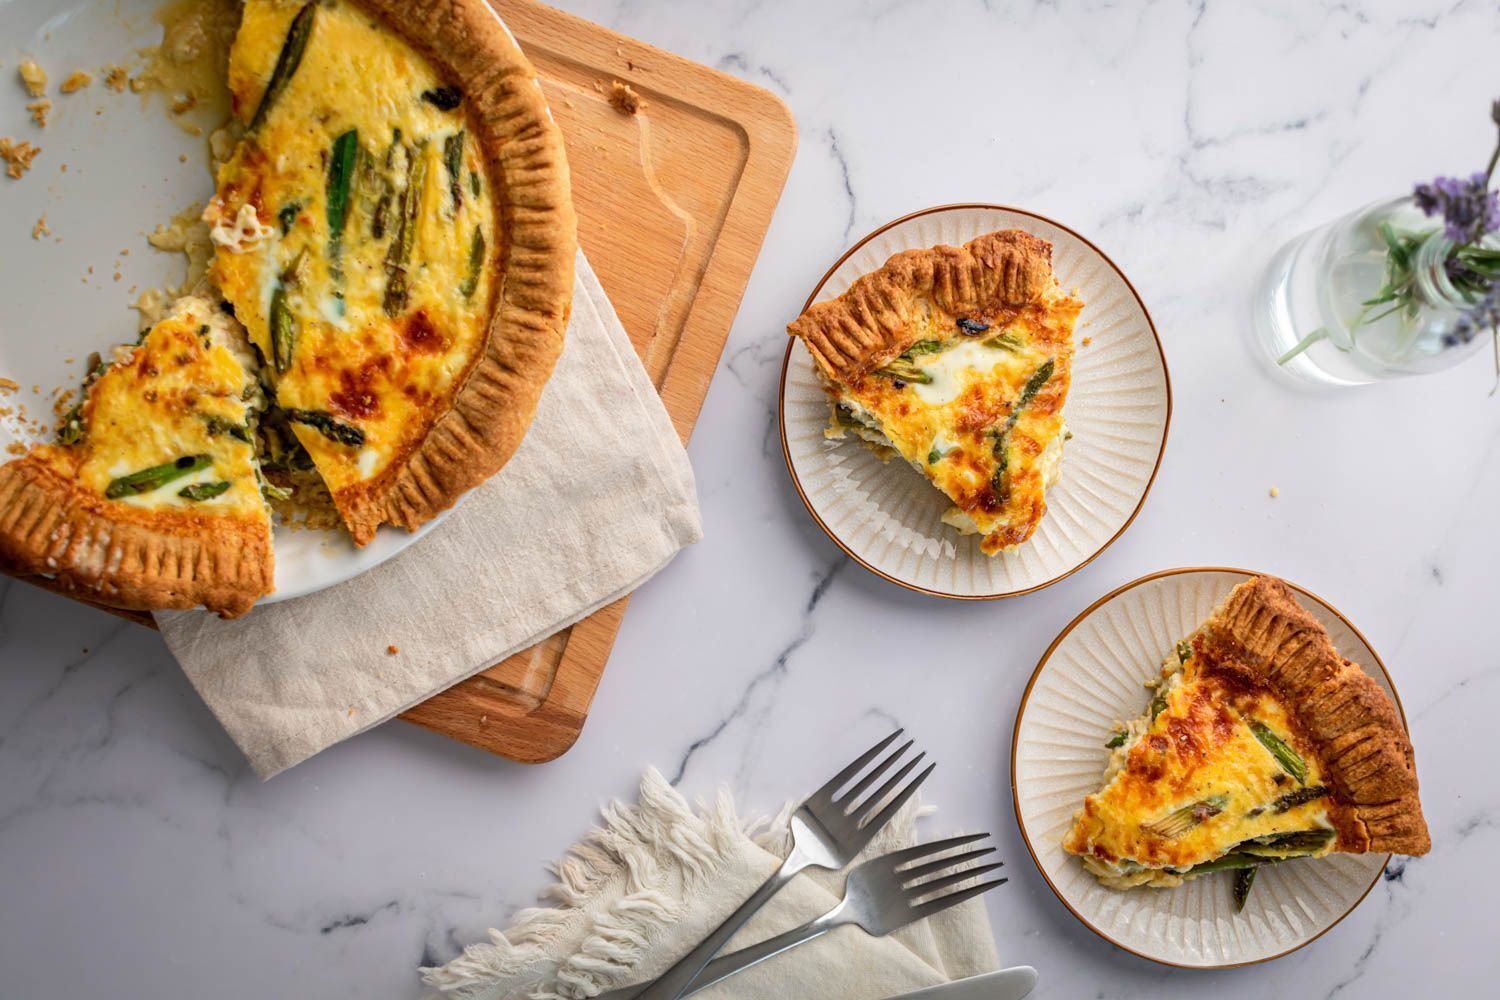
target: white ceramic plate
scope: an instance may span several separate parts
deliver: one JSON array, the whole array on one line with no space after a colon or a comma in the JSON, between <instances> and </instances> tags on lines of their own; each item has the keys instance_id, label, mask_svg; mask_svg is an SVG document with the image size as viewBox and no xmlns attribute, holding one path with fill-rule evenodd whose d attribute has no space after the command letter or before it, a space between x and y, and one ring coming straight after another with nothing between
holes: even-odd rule
<instances>
[{"instance_id":1,"label":"white ceramic plate","mask_svg":"<svg viewBox=\"0 0 1500 1000\"><path fill-rule=\"evenodd\" d=\"M132 53L161 39L154 17L161 0L120 0L112 5L85 0L11 0L0 3L1 133L42 147L31 171L19 181L0 177L0 302L0 374L22 384L21 393L0 397L0 408L23 406L34 417L52 418L52 390L78 386L88 354L136 339L136 314L127 308L140 289L180 283L182 276L181 256L154 252L143 238L160 223L212 194L206 142L172 123L158 96L145 103L139 94L116 94L104 87L99 68L110 63L138 64ZM415 533L384 527L366 548L356 549L345 533L275 529L276 589L262 604L300 597L344 581L391 558L441 522L440 516ZM15 70L21 56L33 56L49 74L50 123L42 130L30 122ZM36 440L14 415L0 418L0 447ZM62 79L78 68L94 74L93 85L70 96L57 93ZM44 214L53 236L31 240L32 225ZM209 132L219 118L208 112L193 121Z\"/></svg>"},{"instance_id":2,"label":"white ceramic plate","mask_svg":"<svg viewBox=\"0 0 1500 1000\"><path fill-rule=\"evenodd\" d=\"M1390 854L1342 855L1286 863L1260 871L1243 913L1235 913L1229 878L1205 877L1172 889L1119 892L1102 887L1060 843L1085 795L1097 791L1109 752L1104 745L1117 722L1140 715L1147 703L1144 681L1157 675L1161 661L1179 638L1194 630L1248 573L1239 569L1174 569L1137 580L1102 598L1068 626L1042 659L1022 699L1016 723L1012 757L1012 780L1018 824L1035 862L1059 899L1087 926L1117 946L1158 962L1203 969L1245 964L1277 957L1312 941L1352 911L1378 880ZM1340 653L1366 670L1401 708L1383 664L1364 638L1341 614L1318 597L1294 586L1301 604L1323 624Z\"/></svg>"},{"instance_id":3,"label":"white ceramic plate","mask_svg":"<svg viewBox=\"0 0 1500 1000\"><path fill-rule=\"evenodd\" d=\"M941 244L960 245L986 232L1019 227L1053 243L1054 272L1064 288L1077 289L1085 304L1076 332L1078 344L1065 416L1073 437L1065 447L1060 479L1047 494L1048 512L1032 539L1013 552L994 557L982 554L979 535L963 536L939 520L950 502L903 461L884 462L852 439L829 441L823 435L830 413L808 352L799 339L790 338L782 375L779 409L784 453L796 487L817 522L837 544L868 569L909 589L951 598L992 599L1034 591L1062 579L1094 558L1130 525L1151 486L1164 447L1172 404L1165 358L1148 313L1126 278L1093 244L1066 227L1030 212L987 205L961 205L930 209L892 222L861 240L838 261L809 297L808 303L837 297L858 277L876 269L897 252Z\"/></svg>"}]
</instances>

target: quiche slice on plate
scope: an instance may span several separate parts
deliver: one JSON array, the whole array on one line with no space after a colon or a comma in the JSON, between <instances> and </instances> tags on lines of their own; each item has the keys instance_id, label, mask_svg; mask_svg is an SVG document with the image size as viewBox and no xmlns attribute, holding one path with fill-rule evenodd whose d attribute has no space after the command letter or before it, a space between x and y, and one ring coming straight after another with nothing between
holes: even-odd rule
<instances>
[{"instance_id":1,"label":"quiche slice on plate","mask_svg":"<svg viewBox=\"0 0 1500 1000\"><path fill-rule=\"evenodd\" d=\"M203 213L215 255L207 277L137 346L86 387L86 402L55 445L42 445L0 469L0 564L108 605L147 610L203 606L232 617L273 588L269 503L302 486L332 505L356 546L368 544L383 523L416 530L499 470L516 451L559 354L571 304L576 233L564 147L531 66L485 0L411 4L396 0L245 0L228 58L227 85L235 119L224 132L233 150L218 168L216 193Z\"/></svg>"},{"instance_id":2,"label":"quiche slice on plate","mask_svg":"<svg viewBox=\"0 0 1500 1000\"><path fill-rule=\"evenodd\" d=\"M860 277L840 297L812 305L787 328L807 345L831 403L830 438L853 435L888 457L900 455L954 503L942 520L963 533L981 535L981 551L992 556L1031 538L1046 511L1045 491L1058 477L1066 431L1063 412L1071 377L1074 323L1084 303L1060 289L1051 269L1051 244L1018 228L982 235L962 247L940 246L897 254L878 270Z\"/></svg>"},{"instance_id":3,"label":"quiche slice on plate","mask_svg":"<svg viewBox=\"0 0 1500 1000\"><path fill-rule=\"evenodd\" d=\"M202 605L229 615L242 613L272 587L271 522L258 480L251 428L261 399L248 346L226 315L212 301L184 297L134 348L118 348L113 359L96 363L81 405L65 419L61 445L39 445L23 457L0 467L0 564L25 572L45 572L61 587L126 609L187 608Z\"/></svg>"},{"instance_id":4,"label":"quiche slice on plate","mask_svg":"<svg viewBox=\"0 0 1500 1000\"><path fill-rule=\"evenodd\" d=\"M1294 858L1374 851L1421 855L1431 846L1420 804L1412 748L1395 707L1373 678L1338 654L1322 626L1297 601L1283 581L1258 576L1236 587L1220 608L1168 656L1147 713L1114 734L1103 788L1086 798L1062 845L1108 888L1171 887L1212 872L1235 872L1235 900L1241 908L1258 869Z\"/></svg>"}]
</instances>

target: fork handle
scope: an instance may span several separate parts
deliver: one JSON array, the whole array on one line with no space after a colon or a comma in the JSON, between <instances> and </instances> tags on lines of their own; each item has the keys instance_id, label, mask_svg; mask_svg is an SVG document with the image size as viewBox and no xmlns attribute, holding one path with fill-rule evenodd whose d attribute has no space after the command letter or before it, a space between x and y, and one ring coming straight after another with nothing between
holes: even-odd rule
<instances>
[{"instance_id":1,"label":"fork handle","mask_svg":"<svg viewBox=\"0 0 1500 1000\"><path fill-rule=\"evenodd\" d=\"M635 1000L675 1000L687 994L696 977L727 942L767 901L784 887L807 863L794 849L778 870L718 927L690 952L640 992L634 994Z\"/></svg>"},{"instance_id":2,"label":"fork handle","mask_svg":"<svg viewBox=\"0 0 1500 1000\"><path fill-rule=\"evenodd\" d=\"M798 927L756 944L711 961L691 983L681 997L689 996L776 955L812 940L845 923L838 915L843 906L842 901L833 910Z\"/></svg>"}]
</instances>

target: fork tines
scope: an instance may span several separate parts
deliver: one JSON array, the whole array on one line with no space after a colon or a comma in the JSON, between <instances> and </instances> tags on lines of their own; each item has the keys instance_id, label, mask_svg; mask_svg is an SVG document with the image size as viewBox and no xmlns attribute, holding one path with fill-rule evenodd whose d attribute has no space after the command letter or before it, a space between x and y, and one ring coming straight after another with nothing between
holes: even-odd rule
<instances>
[{"instance_id":1,"label":"fork tines","mask_svg":"<svg viewBox=\"0 0 1500 1000\"><path fill-rule=\"evenodd\" d=\"M988 838L988 832L956 837L915 846L885 856L908 898L926 900L913 906L916 913L924 917L965 901L1008 882L1008 878L998 878L946 892L1004 866L1004 862L965 867L976 860L994 853L996 847L990 846L954 854L955 850Z\"/></svg>"},{"instance_id":2,"label":"fork tines","mask_svg":"<svg viewBox=\"0 0 1500 1000\"><path fill-rule=\"evenodd\" d=\"M935 764L930 764L891 798L903 781L925 757L925 752L919 752L902 766L874 792L865 796L870 787L884 775L912 748L914 741L909 739L872 768L843 794L837 794L905 731L898 729L864 753L814 794L811 799L825 801L839 808L843 814L854 819L858 827L879 830L909 800L934 769Z\"/></svg>"}]
</instances>

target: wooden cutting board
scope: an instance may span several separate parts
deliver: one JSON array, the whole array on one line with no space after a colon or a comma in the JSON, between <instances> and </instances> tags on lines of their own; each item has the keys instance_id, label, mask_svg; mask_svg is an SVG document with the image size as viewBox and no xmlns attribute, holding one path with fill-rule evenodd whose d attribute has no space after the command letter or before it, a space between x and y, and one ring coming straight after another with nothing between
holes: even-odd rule
<instances>
[{"instance_id":1,"label":"wooden cutting board","mask_svg":"<svg viewBox=\"0 0 1500 1000\"><path fill-rule=\"evenodd\" d=\"M760 88L531 0L491 0L534 64L567 144L581 244L685 442L693 428L796 150L796 130L790 112L777 97ZM579 736L627 605L627 597L409 710L401 718L517 761L544 762L563 754ZM644 103L635 115L612 107L608 95L615 80L629 85ZM103 609L154 628L149 614Z\"/></svg>"}]
</instances>

